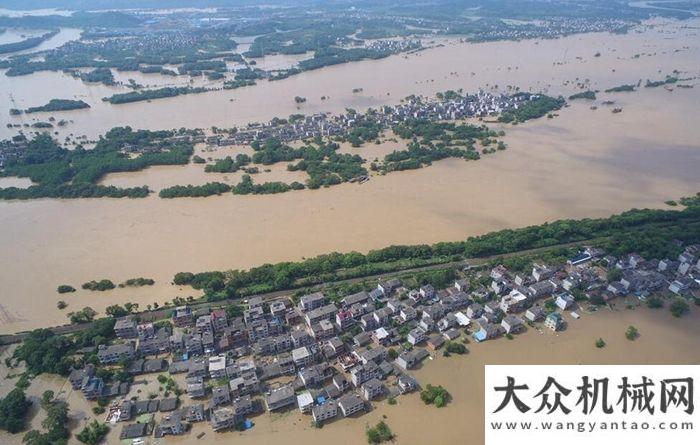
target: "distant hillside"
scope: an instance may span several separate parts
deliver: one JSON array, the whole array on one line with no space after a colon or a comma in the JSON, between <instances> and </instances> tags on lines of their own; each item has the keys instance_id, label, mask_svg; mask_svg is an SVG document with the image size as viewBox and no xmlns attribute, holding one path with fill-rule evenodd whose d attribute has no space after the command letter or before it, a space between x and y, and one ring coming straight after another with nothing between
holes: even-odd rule
<instances>
[{"instance_id":1,"label":"distant hillside","mask_svg":"<svg viewBox=\"0 0 700 445\"><path fill-rule=\"evenodd\" d=\"M61 15L31 16L14 17L0 16L0 27L52 29L63 27L115 27L126 28L138 26L142 23L140 18L134 15L115 11L107 12L76 12L69 16ZM5 2L0 1L0 7L6 7Z\"/></svg>"}]
</instances>

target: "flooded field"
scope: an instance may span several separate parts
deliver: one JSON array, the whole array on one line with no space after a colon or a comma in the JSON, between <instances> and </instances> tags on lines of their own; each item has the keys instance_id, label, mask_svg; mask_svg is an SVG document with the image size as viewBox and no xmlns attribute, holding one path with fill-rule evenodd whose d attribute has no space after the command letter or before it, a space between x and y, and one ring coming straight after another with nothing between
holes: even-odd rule
<instances>
[{"instance_id":1,"label":"flooded field","mask_svg":"<svg viewBox=\"0 0 700 445\"><path fill-rule=\"evenodd\" d=\"M504 338L479 344L467 344L468 353L463 356L444 357L439 353L424 362L421 368L413 373L421 384L443 385L454 398L447 407L440 409L424 405L417 394L398 397L398 405L390 406L385 399L373 403L375 410L358 417L347 419L339 418L320 429L312 427L310 417L293 410L280 414L261 414L252 418L255 426L247 432L213 433L207 423L195 424L191 432L183 437L169 437L160 441L150 438L147 444L166 443L189 445L201 443L239 443L245 445L261 445L280 441L292 445L322 445L334 440L340 443L365 443L364 430L383 419L396 435L396 443L403 445L422 445L428 443L483 443L483 371L486 364L700 364L700 354L696 341L700 331L700 312L696 309L681 319L673 318L666 309L655 311L644 308L626 309L627 304L638 305L634 300L618 301L614 311L605 309L593 314L583 314L581 319L573 320L567 315L567 330L556 333L531 329L509 341ZM62 378L42 376L32 382L27 395L36 401L46 389L54 390L59 398L67 400L71 407L71 426L75 435L92 417L91 405ZM130 395L145 399L149 393L158 391L154 376L148 376L147 383L133 386ZM631 343L623 334L630 324L640 331L640 337ZM106 440L110 444L117 444L122 424L116 424ZM21 444L21 435L11 436L3 432L0 438L6 444ZM0 397L12 389L14 381L10 379L1 381ZM5 369L4 360L11 351L2 352L0 370L3 374L17 371ZM606 347L598 350L593 344L598 337L605 339ZM32 419L32 427L39 427L42 416L41 412ZM195 437L201 432L206 433L200 441ZM73 436L68 443L79 444ZM189 399L185 396L184 403L189 404Z\"/></svg>"},{"instance_id":2,"label":"flooded field","mask_svg":"<svg viewBox=\"0 0 700 445\"><path fill-rule=\"evenodd\" d=\"M682 22L652 22L626 35L586 34L551 40L530 40L518 42L460 43L459 39L448 39L425 44L438 47L409 55L393 56L385 59L333 66L274 82L259 82L258 86L114 106L100 99L114 93L114 89L100 85L87 85L65 74L45 72L13 78L0 75L0 92L12 91L16 109L46 103L60 91L62 99L81 98L92 106L88 113L72 112L54 113L61 118L75 122L58 131L94 137L116 126L126 125L150 129L189 127L208 128L212 126L228 127L300 112L308 114L322 111L343 112L347 107L360 109L394 103L411 94L433 95L440 91L463 88L467 92L494 87L503 91L509 84L528 91L545 91L551 94L571 94L574 84L588 80L592 88L605 88L648 78L660 78L675 69L697 73L700 56L699 20ZM19 124L42 119L40 115L12 117L2 111L0 138L17 132L6 128L6 123ZM280 66L293 62L295 56L273 57L263 65ZM307 97L307 102L300 106L293 101L295 96ZM138 73L126 73L124 77L140 77ZM361 93L353 93L353 88L363 88ZM166 78L165 83L181 81Z\"/></svg>"},{"instance_id":3,"label":"flooded field","mask_svg":"<svg viewBox=\"0 0 700 445\"><path fill-rule=\"evenodd\" d=\"M252 267L267 262L299 259L331 251L367 250L399 243L431 243L564 218L602 217L634 207L664 207L664 201L700 191L700 127L696 124L700 87L694 79L695 89L640 88L636 93L600 94L594 111L589 101L574 101L553 119L544 118L516 126L491 125L505 130L508 149L473 162L445 160L423 169L373 177L364 184L345 184L326 189L296 191L280 195L219 197L164 200L154 195L146 199L37 200L24 202L0 202L0 333L66 323L65 313L88 305L100 311L110 304L132 301L145 305L192 293L169 284L175 272ZM394 103L405 95L463 88L467 91L495 86L519 85L522 89L568 95L575 91L575 80L600 89L644 79L659 79L678 68L681 77L699 74L700 46L696 21L653 26L627 35L580 35L549 41L498 42L474 45L455 43L409 56L333 67L240 91L198 95L116 107L98 101L111 89L100 85L88 86L60 73L40 73L15 79L0 75L0 91L9 92L24 106L47 102L57 91L90 96L93 109L59 114L75 120L65 131L95 135L115 125L131 124L138 128L206 127L265 119L294 112L341 111L345 108ZM106 175L102 183L123 186L147 185L156 191L174 184L200 184L214 180L236 184L241 174L206 174L200 164L179 167L155 167L139 172ZM88 280L108 278L117 283L133 277L148 277L157 280L153 287L57 295L58 284L80 285ZM387 141L358 148L343 145L342 151L361 154L370 161L406 144ZM288 172L281 163L255 176L255 180L304 181L303 172ZM219 158L250 149L231 147L208 152L196 148L201 157ZM304 95L310 100L297 110L292 96ZM29 182L5 178L1 185L29 186ZM69 306L64 312L56 309L57 300L65 300ZM351 94L352 87L364 87L363 93ZM612 106L624 109L621 113L611 114ZM614 106L601 105L604 100L615 100Z\"/></svg>"}]
</instances>

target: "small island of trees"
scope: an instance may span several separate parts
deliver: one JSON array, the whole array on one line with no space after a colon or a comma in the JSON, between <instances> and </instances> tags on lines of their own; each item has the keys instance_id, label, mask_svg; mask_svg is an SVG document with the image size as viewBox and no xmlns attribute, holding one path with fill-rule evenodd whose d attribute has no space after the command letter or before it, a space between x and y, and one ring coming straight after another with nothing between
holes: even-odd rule
<instances>
[{"instance_id":1,"label":"small island of trees","mask_svg":"<svg viewBox=\"0 0 700 445\"><path fill-rule=\"evenodd\" d=\"M14 42L2 44L0 44L0 54L4 54L14 52L27 50L38 46L45 41L55 36L59 33L59 30L53 30L40 36L35 37L31 37L18 42Z\"/></svg>"},{"instance_id":2,"label":"small island of trees","mask_svg":"<svg viewBox=\"0 0 700 445\"><path fill-rule=\"evenodd\" d=\"M374 445L393 440L395 436L389 427L384 421L380 421L374 427L366 429L366 434L368 443Z\"/></svg>"},{"instance_id":3,"label":"small island of trees","mask_svg":"<svg viewBox=\"0 0 700 445\"><path fill-rule=\"evenodd\" d=\"M39 112L51 112L73 110L90 108L89 104L81 100L55 99L51 99L48 103L42 106L32 107L26 109L25 112L27 114Z\"/></svg>"},{"instance_id":4,"label":"small island of trees","mask_svg":"<svg viewBox=\"0 0 700 445\"><path fill-rule=\"evenodd\" d=\"M108 279L103 279L99 281L93 280L89 282L83 283L82 289L86 290L95 291L104 291L114 289L115 287L114 283Z\"/></svg>"},{"instance_id":5,"label":"small island of trees","mask_svg":"<svg viewBox=\"0 0 700 445\"><path fill-rule=\"evenodd\" d=\"M155 284L155 282L153 279L140 277L138 278L132 278L125 281L119 284L119 288L130 287L134 287L151 286Z\"/></svg>"},{"instance_id":6,"label":"small island of trees","mask_svg":"<svg viewBox=\"0 0 700 445\"><path fill-rule=\"evenodd\" d=\"M196 94L211 91L211 89L203 87L191 87L166 87L150 90L134 91L126 93L118 93L108 97L103 98L103 101L108 102L111 104L122 104L157 99L190 94Z\"/></svg>"},{"instance_id":7,"label":"small island of trees","mask_svg":"<svg viewBox=\"0 0 700 445\"><path fill-rule=\"evenodd\" d=\"M59 285L57 288L57 292L60 294L67 293L71 293L76 291L76 289L72 286L64 284L63 285Z\"/></svg>"},{"instance_id":8,"label":"small island of trees","mask_svg":"<svg viewBox=\"0 0 700 445\"><path fill-rule=\"evenodd\" d=\"M101 83L108 86L115 85L115 80L112 71L108 68L98 68L93 70L86 73L80 73L76 75L83 81L90 83Z\"/></svg>"},{"instance_id":9,"label":"small island of trees","mask_svg":"<svg viewBox=\"0 0 700 445\"><path fill-rule=\"evenodd\" d=\"M590 100L594 100L596 99L596 95L595 91L588 90L586 91L577 93L570 96L569 95L569 100L586 99Z\"/></svg>"},{"instance_id":10,"label":"small island of trees","mask_svg":"<svg viewBox=\"0 0 700 445\"><path fill-rule=\"evenodd\" d=\"M451 399L451 395L446 389L441 386L435 386L428 384L425 389L421 391L420 396L422 401L427 405L431 404L437 407L437 408L441 408L447 405Z\"/></svg>"}]
</instances>

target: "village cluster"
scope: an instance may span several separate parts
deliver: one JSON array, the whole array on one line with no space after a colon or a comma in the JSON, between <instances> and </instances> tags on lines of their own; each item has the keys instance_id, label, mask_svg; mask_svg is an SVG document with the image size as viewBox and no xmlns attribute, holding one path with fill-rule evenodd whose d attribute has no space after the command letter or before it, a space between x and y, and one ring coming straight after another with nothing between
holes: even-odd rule
<instances>
[{"instance_id":1,"label":"village cluster","mask_svg":"<svg viewBox=\"0 0 700 445\"><path fill-rule=\"evenodd\" d=\"M587 248L561 265L534 264L530 273L514 273L502 265L489 269L466 267L453 285L438 291L430 284L408 290L399 279L381 280L374 289L349 295L334 303L321 292L301 296L296 304L289 298L263 300L260 296L248 299L241 316L230 316L224 309L177 307L167 322L140 323L133 317L118 318L114 327L118 340L97 350L102 366L124 366L132 376L160 372L159 381L179 379L186 394L163 398L135 396L128 383L106 385L91 365L73 371L69 378L74 390L80 390L87 399L114 398L105 420L112 423L124 422L121 439L185 434L193 422L209 422L213 431L251 428L253 416L263 413L298 409L318 426L339 417L355 416L372 408L373 400L394 398L417 389L420 385L410 372L439 349L449 350L450 343L483 342L503 335L510 337L530 328L558 331L565 328L564 312L578 319L581 302L597 298L607 302L619 296L634 295L643 300L657 291L689 298L700 284L700 245L690 245L675 259L647 260L634 253L617 259L596 248ZM619 280L608 282L609 271L618 269Z\"/></svg>"},{"instance_id":2,"label":"village cluster","mask_svg":"<svg viewBox=\"0 0 700 445\"><path fill-rule=\"evenodd\" d=\"M492 23L478 38L485 40L513 40L542 38L550 39L565 35L580 33L603 32L619 33L624 32L630 27L630 23L624 20L612 18L580 18L563 17L559 18L549 18L541 21L515 24Z\"/></svg>"},{"instance_id":3,"label":"village cluster","mask_svg":"<svg viewBox=\"0 0 700 445\"><path fill-rule=\"evenodd\" d=\"M386 106L363 113L356 112L334 115L319 113L308 116L300 116L296 119L284 120L275 119L267 123L251 123L228 136L214 135L206 139L208 143L214 145L245 145L270 138L275 138L287 142L317 137L327 137L345 135L360 121L368 121L382 128L389 128L394 125L413 119L423 119L433 121L454 120L495 115L503 112L517 109L523 102L537 98L540 96L527 93L505 94L494 94L480 90L477 94L463 95L448 95L443 99L430 100L416 96L407 97L401 104L394 106Z\"/></svg>"}]
</instances>

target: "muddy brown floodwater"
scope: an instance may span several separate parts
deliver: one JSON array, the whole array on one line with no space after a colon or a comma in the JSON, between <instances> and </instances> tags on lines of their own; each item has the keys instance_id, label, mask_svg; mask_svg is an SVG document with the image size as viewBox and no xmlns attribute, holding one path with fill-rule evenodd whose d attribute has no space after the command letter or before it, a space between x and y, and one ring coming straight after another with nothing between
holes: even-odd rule
<instances>
[{"instance_id":1,"label":"muddy brown floodwater","mask_svg":"<svg viewBox=\"0 0 700 445\"><path fill-rule=\"evenodd\" d=\"M144 305L191 294L192 289L177 289L169 284L175 272L252 267L263 263L298 259L332 251L363 251L398 243L431 243L564 218L602 217L634 207L664 207L664 201L700 192L700 128L697 124L700 85L687 89L641 88L635 93L600 94L594 111L588 101L575 101L552 119L545 118L515 126L492 126L505 129L508 150L483 157L480 161L444 160L424 169L371 177L370 182L267 196L236 196L167 200L154 196L144 199L37 200L24 202L0 202L0 332L13 332L66 322L65 313L88 305L100 311L110 304L132 301ZM497 42L474 45L454 42L413 55L332 67L242 91L197 95L116 108L102 103L84 114L69 113L76 121L65 130L96 135L117 124L148 128L209 126L264 119L296 112L291 100L295 94L310 98L302 113L397 102L404 95L462 88L466 91L510 85L568 95L574 92L576 79L598 89L649 78L658 80L676 68L689 78L700 73L700 40L697 34L698 21L654 23L626 35L589 34L545 41ZM220 180L234 184L240 176L205 174L198 164L181 167L158 167L135 173L108 175L103 182L122 186L147 184L156 190L171 185ZM17 100L43 103L58 88L98 96L105 87L84 85L54 72L10 79L0 75L0 91L12 90ZM140 276L156 279L154 287L57 295L56 286L65 283L77 288L87 280L108 278L116 283ZM388 142L356 149L342 147L372 160L402 145ZM303 178L279 165L259 175L261 179L293 181ZM610 99L624 112L615 114L600 102ZM236 153L236 148L218 149L211 157ZM65 312L55 308L60 298L70 305ZM364 87L363 94L351 94L352 87ZM333 99L322 103L318 98L325 93Z\"/></svg>"}]
</instances>

